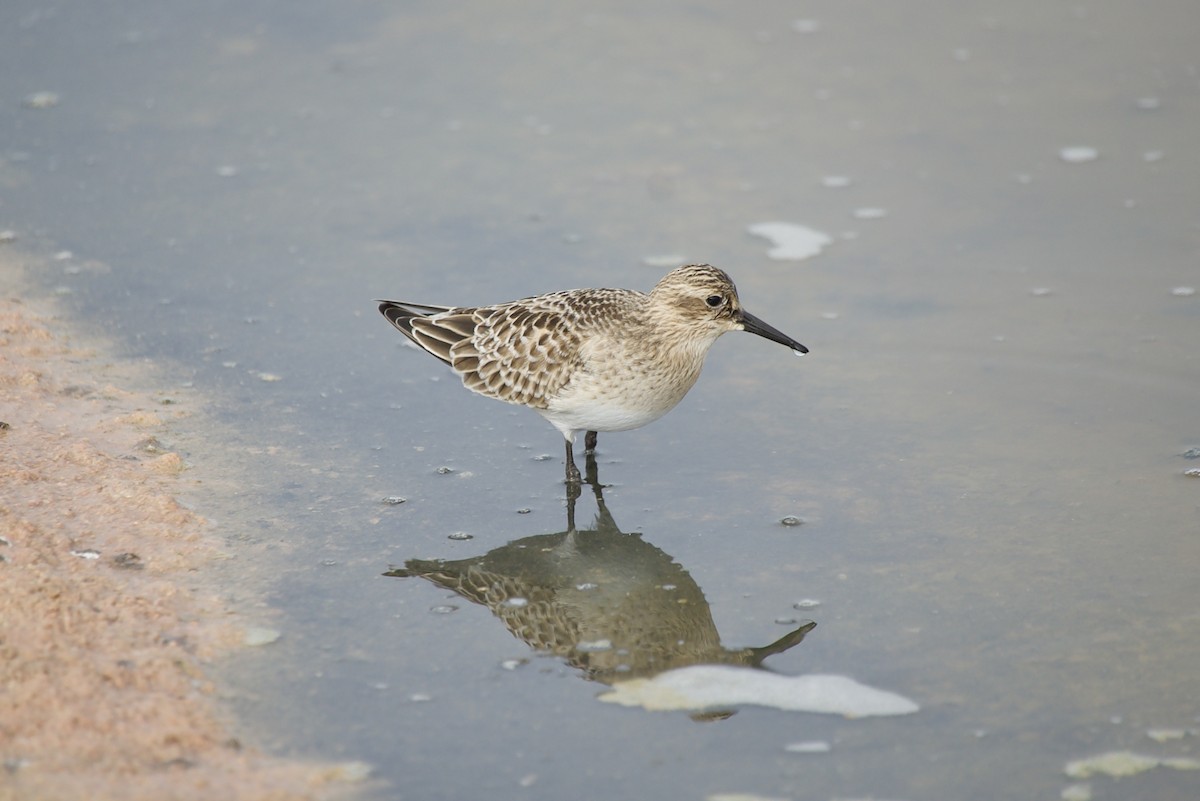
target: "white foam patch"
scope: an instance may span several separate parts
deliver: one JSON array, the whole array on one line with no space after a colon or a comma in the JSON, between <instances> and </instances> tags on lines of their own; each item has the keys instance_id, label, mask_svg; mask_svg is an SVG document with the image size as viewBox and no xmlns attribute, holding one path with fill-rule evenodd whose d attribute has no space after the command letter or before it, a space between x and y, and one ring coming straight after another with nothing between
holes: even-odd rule
<instances>
[{"instance_id":1,"label":"white foam patch","mask_svg":"<svg viewBox=\"0 0 1200 801\"><path fill-rule=\"evenodd\" d=\"M818 254L827 246L833 242L832 236L799 224L784 222L765 222L750 225L747 230L753 235L768 239L774 246L766 253L770 259L802 261Z\"/></svg>"},{"instance_id":2,"label":"white foam patch","mask_svg":"<svg viewBox=\"0 0 1200 801\"><path fill-rule=\"evenodd\" d=\"M1083 163L1094 161L1099 158L1099 152L1096 148L1088 146L1068 146L1060 149L1059 156L1062 161L1069 163Z\"/></svg>"},{"instance_id":3,"label":"white foam patch","mask_svg":"<svg viewBox=\"0 0 1200 801\"><path fill-rule=\"evenodd\" d=\"M784 710L844 715L848 717L888 716L914 713L920 709L916 703L898 694L864 685L846 676L823 674L784 676L756 669L717 665L697 665L665 672L650 678L641 678L615 683L610 691L601 695L599 700L629 706L639 706L652 711L675 710L699 710L746 705L764 706Z\"/></svg>"}]
</instances>

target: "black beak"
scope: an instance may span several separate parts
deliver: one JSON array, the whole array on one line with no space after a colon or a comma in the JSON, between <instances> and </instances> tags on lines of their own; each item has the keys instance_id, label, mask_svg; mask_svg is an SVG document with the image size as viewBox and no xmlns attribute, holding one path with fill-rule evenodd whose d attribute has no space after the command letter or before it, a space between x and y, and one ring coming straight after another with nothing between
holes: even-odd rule
<instances>
[{"instance_id":1,"label":"black beak","mask_svg":"<svg viewBox=\"0 0 1200 801\"><path fill-rule=\"evenodd\" d=\"M799 354L809 353L808 348L746 311L742 310L740 314L745 331L749 332L784 345Z\"/></svg>"}]
</instances>

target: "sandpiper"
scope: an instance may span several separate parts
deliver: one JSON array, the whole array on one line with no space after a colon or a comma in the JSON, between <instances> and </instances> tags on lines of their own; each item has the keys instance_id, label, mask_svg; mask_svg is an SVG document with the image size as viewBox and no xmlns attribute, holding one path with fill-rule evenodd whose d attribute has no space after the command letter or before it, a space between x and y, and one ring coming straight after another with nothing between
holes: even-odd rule
<instances>
[{"instance_id":1,"label":"sandpiper","mask_svg":"<svg viewBox=\"0 0 1200 801\"><path fill-rule=\"evenodd\" d=\"M648 424L675 407L696 382L709 349L721 334L742 329L787 346L799 355L808 352L808 348L742 309L735 285L725 272L707 264L692 264L672 270L648 293L625 289L575 289L483 307L454 307L380 300L379 311L413 343L449 365L468 389L491 398L535 409L566 438L566 482L578 484L581 476L574 462L573 445L577 432L586 431L585 448L595 450L598 431L626 431Z\"/></svg>"}]
</instances>

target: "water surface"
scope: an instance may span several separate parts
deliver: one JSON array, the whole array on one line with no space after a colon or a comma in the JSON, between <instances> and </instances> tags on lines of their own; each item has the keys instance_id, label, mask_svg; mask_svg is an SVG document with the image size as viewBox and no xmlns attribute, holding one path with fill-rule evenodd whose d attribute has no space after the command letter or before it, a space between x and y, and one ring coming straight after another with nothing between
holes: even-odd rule
<instances>
[{"instance_id":1,"label":"water surface","mask_svg":"<svg viewBox=\"0 0 1200 801\"><path fill-rule=\"evenodd\" d=\"M388 783L384 798L701 798L733 791L790 799L1057 797L1067 761L1118 749L1164 757L1195 754L1200 483L1181 454L1200 445L1199 272L1200 94L1196 9L1188 2L836 4L610 4L586 10L560 4L219 3L188 7L132 1L55 7L17 1L0 13L0 227L49 258L44 287L64 294L84 324L115 335L129 356L153 359L212 398L214 450L236 454L246 475L235 496L205 500L243 556L273 573L283 639L240 660L233 675L244 725L277 751L367 760ZM737 279L745 307L813 349L802 361L769 342L735 333L717 343L699 385L674 413L644 430L602 437L597 469L612 520L690 577L724 651L764 646L815 620L817 627L763 664L782 675L841 674L917 701L917 714L856 719L747 706L728 716L633 710L597 701L606 687L568 655L539 655L487 607L425 580L384 575L412 559L465 560L567 529L560 437L535 414L470 395L436 361L405 347L370 303L376 296L468 305L591 284L649 289L669 254L720 265ZM1123 782L1092 778L1093 797L1195 798L1196 774L1161 767ZM834 241L805 261L776 261L749 226L780 221L811 227ZM600 512L587 492L575 512L581 530ZM816 740L829 751L797 754L787 746ZM1147 731L1184 730L1161 743Z\"/></svg>"}]
</instances>

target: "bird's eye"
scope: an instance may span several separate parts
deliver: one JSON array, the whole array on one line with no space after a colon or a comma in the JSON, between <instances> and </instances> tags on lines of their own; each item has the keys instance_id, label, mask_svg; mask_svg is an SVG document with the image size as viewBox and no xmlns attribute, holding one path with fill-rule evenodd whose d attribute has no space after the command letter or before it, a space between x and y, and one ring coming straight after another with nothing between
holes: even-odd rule
<instances>
[{"instance_id":1,"label":"bird's eye","mask_svg":"<svg viewBox=\"0 0 1200 801\"><path fill-rule=\"evenodd\" d=\"M706 298L706 304L711 308L716 308L724 304L724 298L720 295L712 295Z\"/></svg>"}]
</instances>

